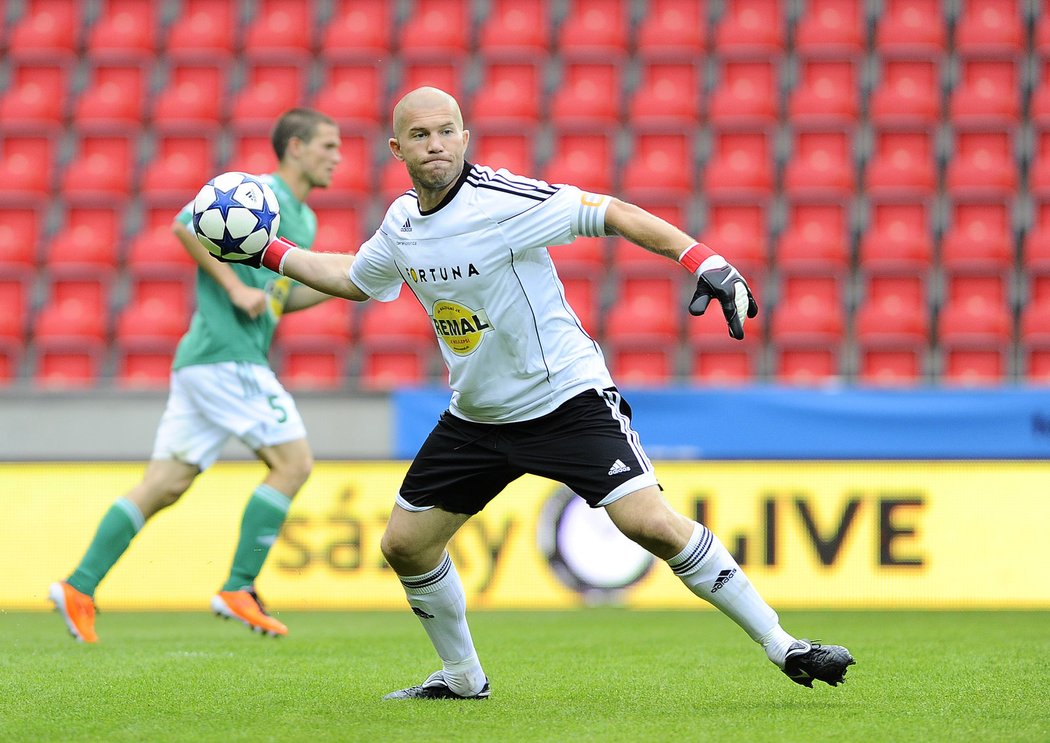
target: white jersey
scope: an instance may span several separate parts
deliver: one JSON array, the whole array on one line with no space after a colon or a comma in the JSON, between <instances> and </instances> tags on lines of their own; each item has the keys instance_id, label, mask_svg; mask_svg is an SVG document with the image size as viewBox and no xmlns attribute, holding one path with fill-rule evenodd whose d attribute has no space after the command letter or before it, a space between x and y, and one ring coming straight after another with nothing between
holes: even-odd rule
<instances>
[{"instance_id":1,"label":"white jersey","mask_svg":"<svg viewBox=\"0 0 1050 743\"><path fill-rule=\"evenodd\" d=\"M450 411L459 417L476 422L501 423L528 420L547 414L582 390L607 388L613 385L603 354L571 309L546 246L570 243L578 236L604 236L604 216L610 202L609 196L586 193L573 186L551 184L467 163L460 179L437 208L423 213L413 190L393 201L379 230L362 246L349 272L353 283L376 300L393 301L406 283L431 318L453 389Z\"/></svg>"}]
</instances>

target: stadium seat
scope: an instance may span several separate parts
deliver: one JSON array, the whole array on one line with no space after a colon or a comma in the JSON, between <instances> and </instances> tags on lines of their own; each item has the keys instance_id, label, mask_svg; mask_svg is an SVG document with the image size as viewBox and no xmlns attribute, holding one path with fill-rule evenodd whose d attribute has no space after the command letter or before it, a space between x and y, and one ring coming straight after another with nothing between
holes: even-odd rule
<instances>
[{"instance_id":1,"label":"stadium seat","mask_svg":"<svg viewBox=\"0 0 1050 743\"><path fill-rule=\"evenodd\" d=\"M702 57L706 52L708 29L705 0L651 0L647 5L645 14L636 25L635 49L638 56L644 61L663 59L673 62L691 58L696 59Z\"/></svg>"},{"instance_id":2,"label":"stadium seat","mask_svg":"<svg viewBox=\"0 0 1050 743\"><path fill-rule=\"evenodd\" d=\"M150 390L160 391L169 387L172 361L174 356L174 346L156 343L143 342L124 345L117 343L115 351L115 379L117 386L123 389Z\"/></svg>"},{"instance_id":3,"label":"stadium seat","mask_svg":"<svg viewBox=\"0 0 1050 743\"><path fill-rule=\"evenodd\" d=\"M736 129L743 125L754 127L772 127L777 123L780 102L779 73L780 63L778 59L762 59L725 57L719 59L718 78L710 97L708 116L712 127Z\"/></svg>"},{"instance_id":4,"label":"stadium seat","mask_svg":"<svg viewBox=\"0 0 1050 743\"><path fill-rule=\"evenodd\" d=\"M718 56L735 55L777 55L784 52L786 40L786 23L781 0L725 0L722 16L717 23L714 33L714 51Z\"/></svg>"},{"instance_id":5,"label":"stadium seat","mask_svg":"<svg viewBox=\"0 0 1050 743\"><path fill-rule=\"evenodd\" d=\"M373 197L374 173L373 151L375 145L380 139L374 128L359 128L352 131L340 131L342 160L333 173L332 179L327 188L312 190L308 201L315 207L340 205L350 203L351 207L358 207L365 197ZM269 145L269 165L262 172L267 172L275 168L276 158L271 145ZM394 159L384 147L385 158L400 165L402 172L405 166Z\"/></svg>"},{"instance_id":6,"label":"stadium seat","mask_svg":"<svg viewBox=\"0 0 1050 743\"><path fill-rule=\"evenodd\" d=\"M633 342L620 343L607 341L606 355L610 370L619 385L629 387L665 387L675 379L677 347L670 347L655 343Z\"/></svg>"},{"instance_id":7,"label":"stadium seat","mask_svg":"<svg viewBox=\"0 0 1050 743\"><path fill-rule=\"evenodd\" d=\"M1026 279L1027 304L1041 303L1045 300L1050 300L1050 201L1041 198L1033 204L1034 215L1031 226L1025 235L1021 255L1021 275Z\"/></svg>"},{"instance_id":8,"label":"stadium seat","mask_svg":"<svg viewBox=\"0 0 1050 743\"><path fill-rule=\"evenodd\" d=\"M160 274L171 273L181 273L191 280L197 266L171 230L174 218L190 197L184 196L170 203L156 203L144 209L140 228L130 237L127 251L124 257L124 267L130 276L153 272Z\"/></svg>"},{"instance_id":9,"label":"stadium seat","mask_svg":"<svg viewBox=\"0 0 1050 743\"><path fill-rule=\"evenodd\" d=\"M53 276L73 270L91 273L106 277L110 282L115 278L118 265L119 250L122 244L122 230L123 208L94 204L90 206L71 206L66 211L64 223L55 233L45 249L45 267Z\"/></svg>"},{"instance_id":10,"label":"stadium seat","mask_svg":"<svg viewBox=\"0 0 1050 743\"><path fill-rule=\"evenodd\" d=\"M787 272L804 271L814 267L824 272L833 271L844 277L849 267L851 222L847 201L796 200L789 203L786 224L777 246L775 263L779 270Z\"/></svg>"},{"instance_id":11,"label":"stadium seat","mask_svg":"<svg viewBox=\"0 0 1050 743\"><path fill-rule=\"evenodd\" d=\"M568 183L592 192L603 193L611 193L614 189L614 171L613 166L615 151L614 139L611 133L603 131L589 132L566 131L554 133L554 150L543 171L543 179L549 183Z\"/></svg>"},{"instance_id":12,"label":"stadium seat","mask_svg":"<svg viewBox=\"0 0 1050 743\"><path fill-rule=\"evenodd\" d=\"M317 231L312 250L319 252L356 252L365 237L362 216L363 209L355 209L352 205L340 206L316 205L314 209L317 217Z\"/></svg>"},{"instance_id":13,"label":"stadium seat","mask_svg":"<svg viewBox=\"0 0 1050 743\"><path fill-rule=\"evenodd\" d=\"M858 56L864 52L866 45L866 34L863 2L859 3L854 0L806 0L804 9L799 15L794 37L794 46L797 53L804 56L813 53Z\"/></svg>"},{"instance_id":14,"label":"stadium seat","mask_svg":"<svg viewBox=\"0 0 1050 743\"><path fill-rule=\"evenodd\" d=\"M399 55L408 59L464 57L471 48L471 31L473 24L471 5L467 0L412 0L410 12L397 31L397 46Z\"/></svg>"},{"instance_id":15,"label":"stadium seat","mask_svg":"<svg viewBox=\"0 0 1050 743\"><path fill-rule=\"evenodd\" d=\"M310 308L282 316L274 341L274 354L278 359L279 374L284 383L297 389L334 389L344 385L346 378L346 367L352 333L353 303L337 300L325 302Z\"/></svg>"},{"instance_id":16,"label":"stadium seat","mask_svg":"<svg viewBox=\"0 0 1050 743\"><path fill-rule=\"evenodd\" d=\"M154 127L164 130L184 128L199 134L204 129L217 136L217 130L226 113L227 85L226 65L209 59L192 59L194 60L173 62L168 66L166 83L153 98L150 116Z\"/></svg>"},{"instance_id":17,"label":"stadium seat","mask_svg":"<svg viewBox=\"0 0 1050 743\"><path fill-rule=\"evenodd\" d=\"M844 317L840 305L814 296L797 298L783 298L774 309L770 332L773 373L778 380L792 384L809 384L829 381L840 375L841 349L844 338Z\"/></svg>"},{"instance_id":18,"label":"stadium seat","mask_svg":"<svg viewBox=\"0 0 1050 743\"><path fill-rule=\"evenodd\" d=\"M1046 13L1046 3L1042 2L1038 11L1034 13L1033 24L1033 34L1031 50L1037 58L1044 60L1044 63L1050 60L1050 13Z\"/></svg>"},{"instance_id":19,"label":"stadium seat","mask_svg":"<svg viewBox=\"0 0 1050 743\"><path fill-rule=\"evenodd\" d=\"M481 23L478 32L478 51L487 59L506 57L529 58L540 58L546 55L551 45L549 12L547 0L493 0L489 4L489 13Z\"/></svg>"},{"instance_id":20,"label":"stadium seat","mask_svg":"<svg viewBox=\"0 0 1050 743\"><path fill-rule=\"evenodd\" d=\"M269 135L257 133L234 134L231 143L231 147L228 160L222 166L224 170L235 170L252 173L265 173L272 172L277 166L276 156ZM332 177L338 177L343 168L337 166ZM344 138L344 152L347 143ZM315 193L324 193L317 190ZM348 157L347 162L352 162Z\"/></svg>"},{"instance_id":21,"label":"stadium seat","mask_svg":"<svg viewBox=\"0 0 1050 743\"><path fill-rule=\"evenodd\" d=\"M20 349L24 349L29 316L30 301L33 287L31 279L27 276L10 275L5 272L0 275L0 350L12 345ZM18 353L18 361L23 354Z\"/></svg>"},{"instance_id":22,"label":"stadium seat","mask_svg":"<svg viewBox=\"0 0 1050 743\"><path fill-rule=\"evenodd\" d=\"M1034 127L1034 144L1029 167L1029 189L1033 196L1040 202L1045 201L1050 194L1050 127L1040 126Z\"/></svg>"},{"instance_id":23,"label":"stadium seat","mask_svg":"<svg viewBox=\"0 0 1050 743\"><path fill-rule=\"evenodd\" d=\"M874 298L859 306L855 315L855 335L858 359L858 379L863 383L885 385L915 384L926 374L928 361L929 319L924 305L918 306L904 299L888 295Z\"/></svg>"},{"instance_id":24,"label":"stadium seat","mask_svg":"<svg viewBox=\"0 0 1050 743\"><path fill-rule=\"evenodd\" d=\"M33 379L35 386L46 389L89 389L98 385L102 372L106 348L102 342L94 339L44 339L36 339L32 352L35 357Z\"/></svg>"},{"instance_id":25,"label":"stadium seat","mask_svg":"<svg viewBox=\"0 0 1050 743\"><path fill-rule=\"evenodd\" d=\"M481 129L490 130L494 127L534 126L540 121L544 76L544 63L540 60L514 59L510 60L490 60L481 64L482 83L478 87L469 106L468 120Z\"/></svg>"},{"instance_id":26,"label":"stadium seat","mask_svg":"<svg viewBox=\"0 0 1050 743\"><path fill-rule=\"evenodd\" d=\"M1020 0L962 0L954 34L954 46L957 53L964 55L987 55L1002 54L1011 55L1024 53L1027 41Z\"/></svg>"},{"instance_id":27,"label":"stadium seat","mask_svg":"<svg viewBox=\"0 0 1050 743\"><path fill-rule=\"evenodd\" d=\"M188 324L189 315L195 304L195 287L196 263L191 270L158 270L158 264L132 272L128 278L129 303L141 304L147 301L162 304L172 316L183 318Z\"/></svg>"},{"instance_id":28,"label":"stadium seat","mask_svg":"<svg viewBox=\"0 0 1050 743\"><path fill-rule=\"evenodd\" d=\"M416 387L431 383L436 380L431 379L429 370L432 354L430 347L378 348L366 346L362 348L362 359L359 380L360 385L367 390L388 390L405 387Z\"/></svg>"},{"instance_id":29,"label":"stadium seat","mask_svg":"<svg viewBox=\"0 0 1050 743\"><path fill-rule=\"evenodd\" d=\"M877 127L892 125L918 125L932 128L939 121L941 113L941 85L940 59L936 57L898 57L883 55L877 59L879 78L870 94L868 112L871 123Z\"/></svg>"},{"instance_id":30,"label":"stadium seat","mask_svg":"<svg viewBox=\"0 0 1050 743\"><path fill-rule=\"evenodd\" d=\"M555 44L561 55L578 57L583 55L608 60L614 60L627 55L630 29L629 4L624 0L567 0L565 15L555 29Z\"/></svg>"},{"instance_id":31,"label":"stadium seat","mask_svg":"<svg viewBox=\"0 0 1050 743\"><path fill-rule=\"evenodd\" d=\"M147 95L148 68L138 63L126 64L92 64L90 75L90 83L80 94L74 105L72 115L79 132L114 133L132 133L141 129Z\"/></svg>"},{"instance_id":32,"label":"stadium seat","mask_svg":"<svg viewBox=\"0 0 1050 743\"><path fill-rule=\"evenodd\" d=\"M0 277L29 276L35 272L39 257L38 252L46 214L42 208L28 204L21 206L0 206Z\"/></svg>"},{"instance_id":33,"label":"stadium seat","mask_svg":"<svg viewBox=\"0 0 1050 743\"><path fill-rule=\"evenodd\" d=\"M13 62L10 67L8 88L0 95L0 121L7 132L18 128L37 133L49 128L55 132L64 124L70 97L70 65L60 62L38 61L34 62Z\"/></svg>"},{"instance_id":34,"label":"stadium seat","mask_svg":"<svg viewBox=\"0 0 1050 743\"><path fill-rule=\"evenodd\" d=\"M688 131L682 133L671 131L647 131L635 128L632 153L622 170L621 189L629 200L636 201L640 197L659 195L686 197L692 192L697 171L692 133Z\"/></svg>"},{"instance_id":35,"label":"stadium seat","mask_svg":"<svg viewBox=\"0 0 1050 743\"><path fill-rule=\"evenodd\" d=\"M337 61L324 65L324 81L310 105L336 120L342 128L365 128L372 130L381 123L385 125L388 111L385 105L386 84L385 69L373 61Z\"/></svg>"},{"instance_id":36,"label":"stadium seat","mask_svg":"<svg viewBox=\"0 0 1050 743\"><path fill-rule=\"evenodd\" d=\"M80 34L85 6L81 3L64 0L27 0L23 5L24 13L11 28L7 41L7 52L13 59L46 58L51 61L72 61L79 50Z\"/></svg>"},{"instance_id":37,"label":"stadium seat","mask_svg":"<svg viewBox=\"0 0 1050 743\"><path fill-rule=\"evenodd\" d=\"M295 60L287 60L282 62L249 62L246 71L247 80L244 86L234 94L230 106L230 119L235 129L242 131L261 130L269 132L274 120L286 110L301 105L304 101L304 92L307 88L308 79L305 64Z\"/></svg>"},{"instance_id":38,"label":"stadium seat","mask_svg":"<svg viewBox=\"0 0 1050 743\"><path fill-rule=\"evenodd\" d=\"M874 48L877 55L883 56L891 53L912 55L916 54L941 55L947 50L947 24L941 9L940 0L882 0L882 11L875 25Z\"/></svg>"},{"instance_id":39,"label":"stadium seat","mask_svg":"<svg viewBox=\"0 0 1050 743\"><path fill-rule=\"evenodd\" d=\"M793 138L794 146L784 169L784 192L790 196L821 196L831 198L848 198L853 194L855 183L855 173L853 136L851 131L835 129L830 130L800 128L795 130Z\"/></svg>"},{"instance_id":40,"label":"stadium seat","mask_svg":"<svg viewBox=\"0 0 1050 743\"><path fill-rule=\"evenodd\" d=\"M787 99L787 113L793 126L850 126L857 123L860 111L858 73L859 62L851 57L803 56L799 61L800 70L798 82Z\"/></svg>"},{"instance_id":41,"label":"stadium seat","mask_svg":"<svg viewBox=\"0 0 1050 743\"><path fill-rule=\"evenodd\" d=\"M560 259L573 250L573 246L557 247L552 250L555 263L559 268L559 277L564 289L567 302L578 317L585 331L593 337L597 336L602 329L601 300L603 274L585 274L570 269L562 273Z\"/></svg>"},{"instance_id":42,"label":"stadium seat","mask_svg":"<svg viewBox=\"0 0 1050 743\"><path fill-rule=\"evenodd\" d=\"M401 69L401 82L391 100L396 102L407 92L423 86L434 86L449 93L459 100L464 100L464 69L466 62L465 58L457 57L424 58L419 59L407 58L402 60Z\"/></svg>"},{"instance_id":43,"label":"stadium seat","mask_svg":"<svg viewBox=\"0 0 1050 743\"><path fill-rule=\"evenodd\" d=\"M520 132L481 133L476 139L472 137L470 147L473 153L472 160L482 165L486 165L496 169L505 168L513 173L535 178L538 172L534 157L534 137L528 133Z\"/></svg>"},{"instance_id":44,"label":"stadium seat","mask_svg":"<svg viewBox=\"0 0 1050 743\"><path fill-rule=\"evenodd\" d=\"M952 157L948 160L945 177L946 189L952 197L977 196L1008 198L1016 192L1018 181L1018 169L1015 158L1012 133L1008 130L957 130L954 134L954 144L952 148Z\"/></svg>"},{"instance_id":45,"label":"stadium seat","mask_svg":"<svg viewBox=\"0 0 1050 743\"><path fill-rule=\"evenodd\" d=\"M36 315L33 325L34 342L39 343L44 340L57 342L69 340L104 343L108 331L110 286L106 280L93 277L73 276L69 278L55 278L50 281L48 301Z\"/></svg>"},{"instance_id":46,"label":"stadium seat","mask_svg":"<svg viewBox=\"0 0 1050 743\"><path fill-rule=\"evenodd\" d=\"M594 277L597 281L603 277L611 261L611 238L599 237L579 237L567 245L552 246L549 251L561 278L581 276Z\"/></svg>"},{"instance_id":47,"label":"stadium seat","mask_svg":"<svg viewBox=\"0 0 1050 743\"><path fill-rule=\"evenodd\" d=\"M719 130L714 133L712 151L704 169L704 189L713 198L746 198L751 199L768 198L773 195L774 177L773 138L768 130Z\"/></svg>"},{"instance_id":48,"label":"stadium seat","mask_svg":"<svg viewBox=\"0 0 1050 743\"><path fill-rule=\"evenodd\" d=\"M959 201L951 204L950 222L941 242L940 264L948 274L960 272L1004 275L1012 271L1014 266L1014 252L1010 205L1004 201Z\"/></svg>"},{"instance_id":49,"label":"stadium seat","mask_svg":"<svg viewBox=\"0 0 1050 743\"><path fill-rule=\"evenodd\" d=\"M0 194L7 205L22 201L31 201L35 203L50 192L52 183L57 145L52 134L6 134L0 131Z\"/></svg>"},{"instance_id":50,"label":"stadium seat","mask_svg":"<svg viewBox=\"0 0 1050 743\"><path fill-rule=\"evenodd\" d=\"M362 345L380 347L392 344L400 345L406 343L429 349L433 347L435 335L434 327L427 313L408 287L403 287L400 296L392 302L371 302L365 308L360 324L360 340Z\"/></svg>"},{"instance_id":51,"label":"stadium seat","mask_svg":"<svg viewBox=\"0 0 1050 743\"><path fill-rule=\"evenodd\" d=\"M996 58L974 57L962 57L959 62L959 78L949 95L948 104L948 113L953 124L957 126L961 124L1006 127L1014 126L1019 123L1021 110L1020 62L1012 57Z\"/></svg>"},{"instance_id":52,"label":"stadium seat","mask_svg":"<svg viewBox=\"0 0 1050 743\"><path fill-rule=\"evenodd\" d=\"M928 271L932 265L934 253L932 224L931 219L932 206L929 202L899 196L894 198L870 199L868 225L861 235L858 247L858 267L861 271L901 273L911 274Z\"/></svg>"},{"instance_id":53,"label":"stadium seat","mask_svg":"<svg viewBox=\"0 0 1050 743\"><path fill-rule=\"evenodd\" d=\"M387 157L379 167L379 175L377 187L380 200L384 206L388 205L391 201L413 188L404 163L399 161L392 157Z\"/></svg>"},{"instance_id":54,"label":"stadium seat","mask_svg":"<svg viewBox=\"0 0 1050 743\"><path fill-rule=\"evenodd\" d=\"M874 128L872 153L865 169L866 191L872 197L898 198L902 195L909 195L913 198L929 200L935 196L938 184L935 130L925 125L908 124Z\"/></svg>"},{"instance_id":55,"label":"stadium seat","mask_svg":"<svg viewBox=\"0 0 1050 743\"><path fill-rule=\"evenodd\" d=\"M1009 358L1012 348L1012 319L1004 304L972 296L956 301L949 301L941 310L938 320L938 332L942 381L949 384L972 385L999 384L1008 372Z\"/></svg>"},{"instance_id":56,"label":"stadium seat","mask_svg":"<svg viewBox=\"0 0 1050 743\"><path fill-rule=\"evenodd\" d=\"M211 175L218 172L215 153L216 145L214 138L178 132L170 134L158 134L154 139L152 156L143 172L140 193L146 202L161 202L170 203L189 200Z\"/></svg>"},{"instance_id":57,"label":"stadium seat","mask_svg":"<svg viewBox=\"0 0 1050 743\"><path fill-rule=\"evenodd\" d=\"M749 282L760 283L768 268L770 247L768 221L769 205L762 201L714 201L709 202L705 229L700 237L703 242L733 263ZM751 288L757 292L756 285Z\"/></svg>"},{"instance_id":58,"label":"stadium seat","mask_svg":"<svg viewBox=\"0 0 1050 743\"><path fill-rule=\"evenodd\" d=\"M348 346L333 345L329 343L321 345L308 344L296 341L288 345L275 349L277 372L284 386L295 391L316 391L340 389L347 382L347 356L350 350Z\"/></svg>"},{"instance_id":59,"label":"stadium seat","mask_svg":"<svg viewBox=\"0 0 1050 743\"><path fill-rule=\"evenodd\" d=\"M334 5L330 19L320 34L320 52L322 58L329 62L352 60L372 60L390 58L392 33L395 26L395 7L386 0L338 0Z\"/></svg>"},{"instance_id":60,"label":"stadium seat","mask_svg":"<svg viewBox=\"0 0 1050 743\"><path fill-rule=\"evenodd\" d=\"M127 198L130 194L136 172L138 139L135 135L128 136L107 134L99 135L86 134L79 137L77 145L77 156L71 161L60 181L60 186L67 199Z\"/></svg>"},{"instance_id":61,"label":"stadium seat","mask_svg":"<svg viewBox=\"0 0 1050 743\"><path fill-rule=\"evenodd\" d=\"M631 93L627 105L628 119L635 127L652 125L686 127L693 127L699 122L703 82L702 68L693 60L686 60L657 58L644 61L641 65L639 86Z\"/></svg>"},{"instance_id":62,"label":"stadium seat","mask_svg":"<svg viewBox=\"0 0 1050 743\"><path fill-rule=\"evenodd\" d=\"M621 277L617 285L617 298L605 313L603 333L606 342L621 347L627 343L635 343L657 345L669 348L677 348L680 339L683 315L678 289L678 274L671 277L645 277L641 278Z\"/></svg>"},{"instance_id":63,"label":"stadium seat","mask_svg":"<svg viewBox=\"0 0 1050 743\"><path fill-rule=\"evenodd\" d=\"M243 35L238 0L183 0L179 19L168 26L167 38L163 46L166 55L181 60L190 59L218 63L228 60L235 52L240 50Z\"/></svg>"},{"instance_id":64,"label":"stadium seat","mask_svg":"<svg viewBox=\"0 0 1050 743\"><path fill-rule=\"evenodd\" d=\"M160 20L160 6L153 3L144 3L139 0L105 0L101 4L99 17L86 33L85 52L94 60L106 58L113 59L148 61L153 59L157 48L157 33Z\"/></svg>"},{"instance_id":65,"label":"stadium seat","mask_svg":"<svg viewBox=\"0 0 1050 743\"><path fill-rule=\"evenodd\" d=\"M1045 300L1036 302L1025 307L1021 316L1018 343L1020 355L1021 370L1029 383L1050 384L1050 303Z\"/></svg>"},{"instance_id":66,"label":"stadium seat","mask_svg":"<svg viewBox=\"0 0 1050 743\"><path fill-rule=\"evenodd\" d=\"M730 337L721 312L708 312L700 317L689 317L685 318L686 346L689 357L689 378L694 381L715 384L738 384L754 382L761 375L762 367L764 314L746 321L744 326L745 336L742 341Z\"/></svg>"},{"instance_id":67,"label":"stadium seat","mask_svg":"<svg viewBox=\"0 0 1050 743\"><path fill-rule=\"evenodd\" d=\"M562 67L559 84L551 99L549 117L555 125L564 127L568 125L613 126L618 123L621 113L622 70L619 63L604 58L600 60L586 60L568 61Z\"/></svg>"},{"instance_id":68,"label":"stadium seat","mask_svg":"<svg viewBox=\"0 0 1050 743\"><path fill-rule=\"evenodd\" d=\"M313 52L314 0L258 0L253 3L252 14L244 28L243 43L243 53L252 59L292 59L305 61Z\"/></svg>"},{"instance_id":69,"label":"stadium seat","mask_svg":"<svg viewBox=\"0 0 1050 743\"><path fill-rule=\"evenodd\" d=\"M313 342L320 344L325 342L344 346L351 341L356 304L340 299L332 299L302 310L282 314L275 335L275 341L285 345L296 342Z\"/></svg>"},{"instance_id":70,"label":"stadium seat","mask_svg":"<svg viewBox=\"0 0 1050 743\"><path fill-rule=\"evenodd\" d=\"M118 347L149 346L155 349L159 347L164 348L169 354L174 351L176 345L188 328L189 313L179 311L168 302L158 297L140 296L125 305L117 316L114 339Z\"/></svg>"}]
</instances>

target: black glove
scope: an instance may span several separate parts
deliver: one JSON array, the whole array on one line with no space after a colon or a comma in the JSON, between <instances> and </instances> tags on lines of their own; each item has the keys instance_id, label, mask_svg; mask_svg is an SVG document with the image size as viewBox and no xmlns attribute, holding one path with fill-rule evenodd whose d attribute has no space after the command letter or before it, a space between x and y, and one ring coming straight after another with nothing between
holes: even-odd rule
<instances>
[{"instance_id":1,"label":"black glove","mask_svg":"<svg viewBox=\"0 0 1050 743\"><path fill-rule=\"evenodd\" d=\"M689 312L695 316L703 315L713 297L719 302L728 325L729 335L734 338L740 340L744 338L744 318L754 318L758 313L758 306L745 280L733 266L727 263L721 267L709 269L700 274L695 292L689 304Z\"/></svg>"},{"instance_id":2,"label":"black glove","mask_svg":"<svg viewBox=\"0 0 1050 743\"><path fill-rule=\"evenodd\" d=\"M222 255L216 252L211 252L211 255L219 261L225 263L249 266L255 268L261 268L262 261L266 248L262 250L255 254L251 254L244 258L234 258Z\"/></svg>"},{"instance_id":3,"label":"black glove","mask_svg":"<svg viewBox=\"0 0 1050 743\"><path fill-rule=\"evenodd\" d=\"M296 244L283 237L278 237L257 253L246 256L248 257L234 259L213 253L211 254L218 260L225 263L233 263L258 268L264 266L278 273L283 265L282 260L289 250L299 248Z\"/></svg>"}]
</instances>

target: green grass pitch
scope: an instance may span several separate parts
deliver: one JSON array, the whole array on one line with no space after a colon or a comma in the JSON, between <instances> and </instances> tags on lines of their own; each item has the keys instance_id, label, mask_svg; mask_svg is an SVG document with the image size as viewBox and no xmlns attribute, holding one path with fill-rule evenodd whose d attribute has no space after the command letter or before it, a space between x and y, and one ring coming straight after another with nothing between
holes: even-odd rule
<instances>
[{"instance_id":1,"label":"green grass pitch","mask_svg":"<svg viewBox=\"0 0 1050 743\"><path fill-rule=\"evenodd\" d=\"M485 702L382 702L384 692L421 681L438 663L412 613L281 613L292 633L284 639L264 638L204 613L102 613L97 624L103 641L94 647L72 642L57 614L0 613L0 741L714 741L725 742L806 741L1050 741L1050 614L1039 612L783 612L782 621L789 631L848 645L858 660L843 686L808 689L791 684L730 621L714 612L637 612L604 608L564 612L473 612L472 629L494 691Z\"/></svg>"}]
</instances>

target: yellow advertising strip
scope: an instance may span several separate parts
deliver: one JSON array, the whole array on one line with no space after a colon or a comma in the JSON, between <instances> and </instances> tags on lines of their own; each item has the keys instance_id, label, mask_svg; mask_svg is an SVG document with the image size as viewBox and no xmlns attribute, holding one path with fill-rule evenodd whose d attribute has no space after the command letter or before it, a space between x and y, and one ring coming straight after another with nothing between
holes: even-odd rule
<instances>
[{"instance_id":1,"label":"yellow advertising strip","mask_svg":"<svg viewBox=\"0 0 1050 743\"><path fill-rule=\"evenodd\" d=\"M737 557L761 593L775 608L1050 608L1050 542L1044 535L1050 520L1050 462L664 462L656 467L668 501L686 514L703 519ZM638 608L695 608L701 604L660 561L653 561L622 538L601 511L588 510L556 483L528 476L516 482L462 529L450 547L473 608L566 608L590 602L615 602ZM400 462L322 462L295 501L257 585L267 602L280 609L388 609L406 606L401 586L384 562L378 544L406 465ZM96 600L103 609L203 609L227 576L242 509L265 470L257 463L221 463L204 474L178 504L152 518L98 590ZM45 609L48 584L71 573L109 505L141 478L142 464L0 464L0 479L8 504L0 521L0 609Z\"/></svg>"}]
</instances>

